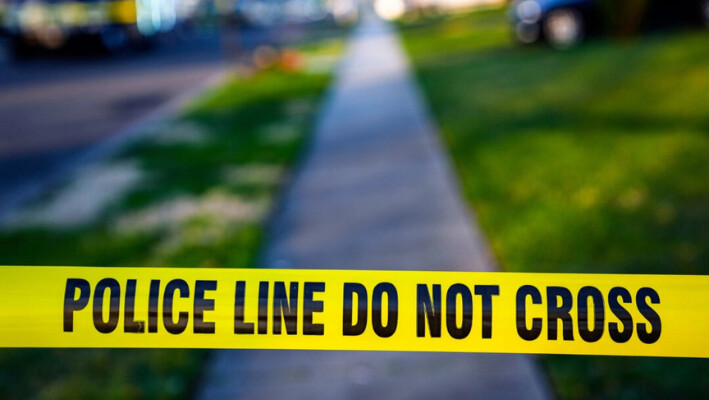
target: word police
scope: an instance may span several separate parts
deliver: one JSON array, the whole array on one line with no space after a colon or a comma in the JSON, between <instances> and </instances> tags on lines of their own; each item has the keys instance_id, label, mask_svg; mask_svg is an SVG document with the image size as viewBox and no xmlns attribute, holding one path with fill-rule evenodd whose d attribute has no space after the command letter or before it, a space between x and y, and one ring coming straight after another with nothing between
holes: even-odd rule
<instances>
[{"instance_id":1,"label":"word police","mask_svg":"<svg viewBox=\"0 0 709 400\"><path fill-rule=\"evenodd\" d=\"M393 283L382 282L369 289L361 283L345 282L342 287L341 304L327 305L321 299L326 289L326 282L237 281L230 288L234 296L228 300L233 306L233 320L228 322L235 335L325 335L325 322L341 324L338 334L345 336L359 336L368 332L382 338L392 337L398 330L400 318L415 318L415 336L419 338L438 338L445 334L454 339L464 339L474 333L483 339L491 339L495 335L494 316L502 295L499 285L467 285L460 283L449 285L419 283L415 285L415 304L401 304L397 288ZM595 342L606 336L615 343L626 343L635 336L642 343L650 344L658 341L662 331L662 320L653 305L660 305L660 296L653 288L643 287L633 293L622 286L604 290L591 286L586 286L574 291L562 286L539 287L522 284L514 293L514 314L505 310L504 314L513 318L518 337L525 341L548 340ZM151 280L147 293L137 294L137 279L128 279L122 282L112 278L105 278L92 285L85 279L71 278L66 281L63 312L63 332L75 332L75 313L88 312L97 332L108 334L119 329L126 333L156 333L163 330L171 334L183 334L191 321L194 334L215 334L219 317L227 314L215 312L218 284L217 280L198 280L189 283L181 278L168 281ZM328 319L323 316L326 307L341 307L341 312ZM473 316L474 304L480 312L480 316ZM122 313L123 326L119 328Z\"/></svg>"}]
</instances>

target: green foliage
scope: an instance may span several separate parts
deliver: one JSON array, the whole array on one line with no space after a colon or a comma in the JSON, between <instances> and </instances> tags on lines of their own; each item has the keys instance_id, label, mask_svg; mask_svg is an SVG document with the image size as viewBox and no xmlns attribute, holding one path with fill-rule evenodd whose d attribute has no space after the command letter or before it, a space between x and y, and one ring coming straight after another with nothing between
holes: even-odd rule
<instances>
[{"instance_id":1,"label":"green foliage","mask_svg":"<svg viewBox=\"0 0 709 400\"><path fill-rule=\"evenodd\" d=\"M463 192L474 208L501 264L508 271L545 272L709 274L709 132L709 60L709 37L703 32L689 32L644 38L631 46L598 41L568 52L556 52L543 47L516 48L504 32L508 27L501 12L459 16L436 22L403 26L404 41L413 59L417 74L440 125L462 183ZM666 397L699 398L709 390L704 376L709 372L708 360L561 356L543 357L561 398L627 398Z\"/></svg>"}]
</instances>

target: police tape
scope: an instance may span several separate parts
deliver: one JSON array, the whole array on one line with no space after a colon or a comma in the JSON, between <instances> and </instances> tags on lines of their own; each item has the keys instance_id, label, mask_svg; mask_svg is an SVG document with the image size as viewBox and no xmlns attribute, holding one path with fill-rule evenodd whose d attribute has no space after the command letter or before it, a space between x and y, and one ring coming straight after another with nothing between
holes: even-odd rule
<instances>
[{"instance_id":1,"label":"police tape","mask_svg":"<svg viewBox=\"0 0 709 400\"><path fill-rule=\"evenodd\" d=\"M583 354L688 357L709 357L709 276L514 273L470 272L316 270L35 267L0 267L0 347L72 347L291 349Z\"/></svg>"}]
</instances>

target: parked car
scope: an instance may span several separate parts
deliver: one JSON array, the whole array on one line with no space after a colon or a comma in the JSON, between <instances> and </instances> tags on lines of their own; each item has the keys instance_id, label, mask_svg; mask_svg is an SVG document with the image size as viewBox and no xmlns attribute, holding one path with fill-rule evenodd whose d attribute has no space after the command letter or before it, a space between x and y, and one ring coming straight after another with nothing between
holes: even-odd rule
<instances>
[{"instance_id":1,"label":"parked car","mask_svg":"<svg viewBox=\"0 0 709 400\"><path fill-rule=\"evenodd\" d=\"M521 43L534 43L540 41L544 41L557 48L571 47L583 40L586 36L601 32L606 24L602 7L600 0L514 0L509 6L508 15L511 22L516 40ZM641 29L650 29L688 23L702 23L709 27L709 0L657 0L648 2L641 25Z\"/></svg>"},{"instance_id":2,"label":"parked car","mask_svg":"<svg viewBox=\"0 0 709 400\"><path fill-rule=\"evenodd\" d=\"M58 49L74 43L85 45L97 44L110 52L134 44L142 44L158 34L172 30L178 22L178 13L177 2L173 0L0 0L0 34L5 36L12 52L19 56L24 55L35 49Z\"/></svg>"}]
</instances>

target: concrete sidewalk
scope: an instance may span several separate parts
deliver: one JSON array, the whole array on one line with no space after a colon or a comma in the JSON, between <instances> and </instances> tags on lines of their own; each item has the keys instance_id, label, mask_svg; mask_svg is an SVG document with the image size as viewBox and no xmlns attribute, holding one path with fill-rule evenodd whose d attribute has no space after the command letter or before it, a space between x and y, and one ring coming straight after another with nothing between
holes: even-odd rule
<instances>
[{"instance_id":1,"label":"concrete sidewalk","mask_svg":"<svg viewBox=\"0 0 709 400\"><path fill-rule=\"evenodd\" d=\"M301 268L491 270L495 267L472 217L462 203L448 164L399 44L389 25L373 17L367 17L353 35L332 96L321 117L310 153L286 196L272 228L272 240L265 259L266 266ZM542 399L552 397L545 380L530 357L518 355L306 351L225 351L216 352L204 376L200 399L439 399L462 398L507 399L513 398Z\"/></svg>"}]
</instances>

